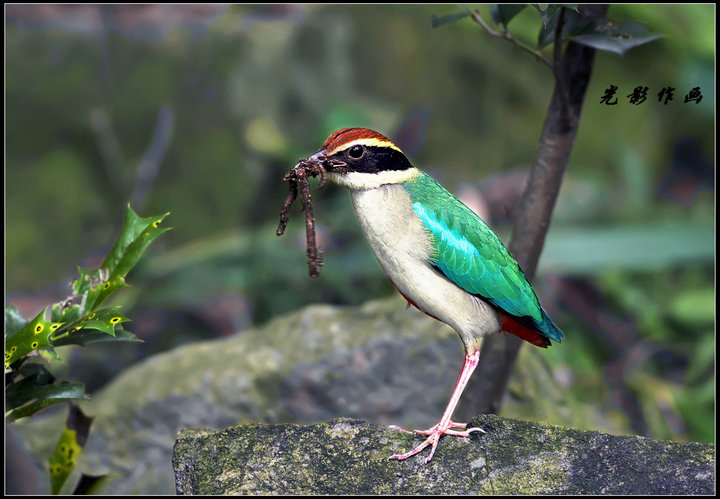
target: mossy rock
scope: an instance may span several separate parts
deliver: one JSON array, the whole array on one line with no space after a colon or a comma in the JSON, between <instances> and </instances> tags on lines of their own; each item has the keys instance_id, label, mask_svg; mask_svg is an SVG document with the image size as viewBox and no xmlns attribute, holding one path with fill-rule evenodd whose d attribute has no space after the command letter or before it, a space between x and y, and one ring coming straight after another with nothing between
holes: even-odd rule
<instances>
[{"instance_id":1,"label":"mossy rock","mask_svg":"<svg viewBox=\"0 0 720 499\"><path fill-rule=\"evenodd\" d=\"M152 356L125 371L81 406L84 413L95 418L87 444L78 461L77 472L92 475L114 474L105 491L112 494L168 494L174 492L174 478L170 465L172 450L178 432L189 427L207 427L215 430L249 422L313 424L347 416L381 425L395 424L410 428L426 428L434 424L445 408L463 361L462 344L453 329L411 308L406 310L404 301L399 297L352 307L318 305L307 307L227 338L190 344ZM532 418L568 427L601 429L615 434L629 429L608 424L613 420L595 406L576 402L555 381L540 349L522 348L508 387L513 396L507 397L502 410L506 416ZM42 469L58 438L67 412L62 408L12 425Z\"/></svg>"},{"instance_id":2,"label":"mossy rock","mask_svg":"<svg viewBox=\"0 0 720 499\"><path fill-rule=\"evenodd\" d=\"M389 461L388 456L411 448L423 438L354 419L336 419L316 425L276 424L237 425L216 432L200 429L183 430L176 442L173 457L177 493L182 494L326 494L349 495L374 494L514 494L606 494L610 495L713 494L715 487L715 446L710 444L660 441L634 436L615 436L592 431L584 431L487 415L472 420L472 424L485 429L486 433L473 432L468 439L443 436L432 462L425 464L427 450L403 462Z\"/></svg>"}]
</instances>

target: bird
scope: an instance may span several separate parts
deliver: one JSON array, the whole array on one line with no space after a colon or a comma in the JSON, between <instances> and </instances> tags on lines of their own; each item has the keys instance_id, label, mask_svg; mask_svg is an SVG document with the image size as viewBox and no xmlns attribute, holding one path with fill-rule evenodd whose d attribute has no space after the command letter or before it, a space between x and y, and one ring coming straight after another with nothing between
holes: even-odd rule
<instances>
[{"instance_id":1,"label":"bird","mask_svg":"<svg viewBox=\"0 0 720 499\"><path fill-rule=\"evenodd\" d=\"M427 173L413 166L400 148L382 134L370 129L353 127L334 131L318 151L306 160L323 167L330 181L349 189L355 214L379 265L397 290L408 303L431 317L452 327L458 334L464 346L465 356L463 365L447 406L438 423L429 429L409 431L394 425L390 427L403 432L428 436L423 442L406 453L393 455L388 459L402 461L431 447L426 463L432 459L442 436L468 437L472 432L485 432L480 428L467 428L467 424L452 421L452 414L469 379L479 360L481 338L503 331L544 349L553 341L561 342L564 336L542 307L528 279L503 243L484 221Z\"/></svg>"}]
</instances>

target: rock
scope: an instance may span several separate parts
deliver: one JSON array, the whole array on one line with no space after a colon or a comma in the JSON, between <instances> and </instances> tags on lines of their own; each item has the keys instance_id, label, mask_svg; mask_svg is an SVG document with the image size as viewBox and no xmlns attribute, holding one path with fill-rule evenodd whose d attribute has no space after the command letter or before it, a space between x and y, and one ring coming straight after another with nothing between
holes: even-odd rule
<instances>
[{"instance_id":1,"label":"rock","mask_svg":"<svg viewBox=\"0 0 720 499\"><path fill-rule=\"evenodd\" d=\"M379 425L397 424L407 428L428 428L437 422L445 407L463 361L463 349L455 331L412 308L406 309L403 299L394 299L373 301L357 307L319 305L307 307L231 337L185 345L150 357L123 372L102 391L91 394L93 399L80 405L85 413L95 418L86 448L79 457L77 470L90 475L114 474L106 492L114 494L173 494L174 478L170 463L173 445L178 432L187 427L223 428L247 422L313 424L341 416L366 420ZM609 415L588 404L568 400L568 391L557 385L540 349L521 348L503 407L503 416L539 419L556 424L614 432L629 432ZM41 468L55 445L67 413L65 408L12 425Z\"/></svg>"},{"instance_id":2,"label":"rock","mask_svg":"<svg viewBox=\"0 0 720 499\"><path fill-rule=\"evenodd\" d=\"M568 494L648 495L661 494L713 494L715 487L715 448L712 444L660 441L634 436L615 436L592 431L583 431L486 415L471 421L486 430L485 434L476 432L468 439L443 437L432 461L425 465L426 451L403 462L388 461L389 455L410 449L423 438L354 419L337 419L311 426L292 424L250 424L234 426L216 432L200 429L183 431L175 444L173 456L177 494L290 494L295 495L434 494Z\"/></svg>"}]
</instances>

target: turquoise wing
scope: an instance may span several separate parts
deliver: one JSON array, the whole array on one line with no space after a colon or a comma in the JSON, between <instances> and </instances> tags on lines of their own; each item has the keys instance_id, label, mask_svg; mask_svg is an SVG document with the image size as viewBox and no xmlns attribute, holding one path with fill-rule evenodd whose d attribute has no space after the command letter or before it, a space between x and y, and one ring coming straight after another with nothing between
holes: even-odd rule
<instances>
[{"instance_id":1,"label":"turquoise wing","mask_svg":"<svg viewBox=\"0 0 720 499\"><path fill-rule=\"evenodd\" d=\"M481 218L430 177L423 173L420 177L404 184L412 199L413 209L433 237L435 254L432 262L445 276L470 293L478 295L513 316L530 318L541 333L557 341L562 341L562 334L541 308L536 294L515 260L500 240Z\"/></svg>"}]
</instances>

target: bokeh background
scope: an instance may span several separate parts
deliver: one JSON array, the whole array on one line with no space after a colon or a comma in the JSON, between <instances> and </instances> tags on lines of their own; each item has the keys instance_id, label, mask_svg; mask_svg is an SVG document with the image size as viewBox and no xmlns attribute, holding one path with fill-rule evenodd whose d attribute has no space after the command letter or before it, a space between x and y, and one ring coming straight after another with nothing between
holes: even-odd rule
<instances>
[{"instance_id":1,"label":"bokeh background","mask_svg":"<svg viewBox=\"0 0 720 499\"><path fill-rule=\"evenodd\" d=\"M6 10L6 165L5 172L6 300L28 317L66 296L77 267L97 268L117 236L128 201L142 217L171 211L165 223L175 228L154 243L115 300L134 321L128 327L146 343L72 352L59 374L85 381L91 394L136 360L185 342L229 335L311 303L355 304L394 293L360 234L347 193L333 185L313 196L324 265L321 278L310 280L305 262L303 216L296 205L285 237L275 237L279 211L288 189L281 176L300 159L316 151L330 132L348 126L372 127L398 142L416 166L424 168L485 217L507 243L512 227L512 211L532 162L554 82L547 68L507 42L489 36L470 18L432 29L431 18L459 10L454 5L7 5ZM666 439L714 442L715 302L714 283L715 5L611 5L609 18L640 21L665 37L621 55L598 52L577 138L541 260L537 281L539 295L568 340L545 354L558 379L577 399L601 404L633 433ZM509 24L512 33L532 44L540 27L536 10L528 7ZM648 86L647 101L633 106L626 97L638 86ZM618 86L616 106L600 104L609 85ZM656 96L663 87L674 87L673 100L663 105ZM699 86L703 100L684 103L684 96ZM478 7L488 23L490 6Z\"/></svg>"}]
</instances>

